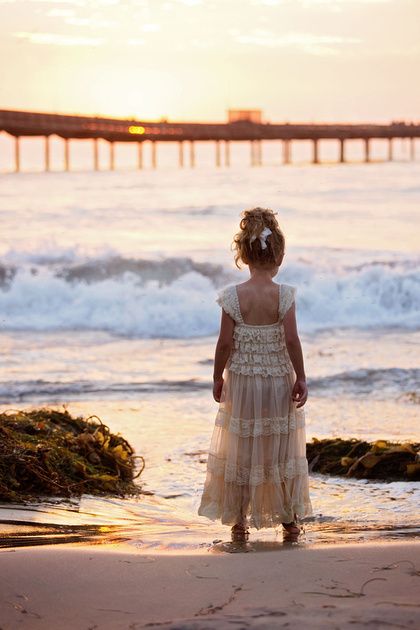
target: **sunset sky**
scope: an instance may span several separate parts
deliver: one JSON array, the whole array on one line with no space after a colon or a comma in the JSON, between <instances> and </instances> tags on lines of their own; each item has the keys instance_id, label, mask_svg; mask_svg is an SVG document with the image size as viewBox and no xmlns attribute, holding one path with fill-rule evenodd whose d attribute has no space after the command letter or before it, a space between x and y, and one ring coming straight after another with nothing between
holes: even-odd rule
<instances>
[{"instance_id":1,"label":"sunset sky","mask_svg":"<svg viewBox=\"0 0 420 630\"><path fill-rule=\"evenodd\" d=\"M420 121L420 0L0 0L0 108L127 116L148 119L164 117L174 120L224 120L228 108L262 108L265 119L276 121L389 121L395 119Z\"/></svg>"}]
</instances>

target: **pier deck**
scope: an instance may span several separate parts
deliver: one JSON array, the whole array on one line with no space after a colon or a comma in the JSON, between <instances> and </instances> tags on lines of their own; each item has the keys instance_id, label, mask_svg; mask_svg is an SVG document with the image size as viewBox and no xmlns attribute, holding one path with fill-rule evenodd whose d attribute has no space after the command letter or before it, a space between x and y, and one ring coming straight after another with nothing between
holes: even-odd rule
<instances>
[{"instance_id":1,"label":"pier deck","mask_svg":"<svg viewBox=\"0 0 420 630\"><path fill-rule=\"evenodd\" d=\"M319 141L335 139L339 143L338 162L345 162L345 140L363 139L365 163L370 161L370 141L377 138L388 140L388 160L393 158L392 141L397 138L405 138L411 140L410 159L415 159L414 139L420 137L420 124L393 121L389 124L309 123L284 123L256 122L252 120L240 120L222 123L201 123L158 121L151 121L44 113L12 110L0 110L0 130L15 138L15 170L20 171L20 137L45 137L44 163L47 171L50 166L50 154L49 139L53 134L64 140L64 162L66 171L70 169L69 141L73 139L91 139L93 143L93 168L98 169L98 139L108 140L110 147L110 168L114 169L114 142L135 142L139 144L138 163L139 168L143 166L142 146L147 140L152 146L152 166L157 166L156 144L163 142L179 142L179 165L184 166L184 144L189 143L190 165L194 167L195 161L194 143L198 141L214 142L216 146L215 159L216 167L221 165L221 142L225 144L225 164L230 165L229 142L251 142L251 165L262 164L261 141L281 141L283 145L283 163L291 163L291 141L308 140L313 142L312 163L319 163Z\"/></svg>"}]
</instances>

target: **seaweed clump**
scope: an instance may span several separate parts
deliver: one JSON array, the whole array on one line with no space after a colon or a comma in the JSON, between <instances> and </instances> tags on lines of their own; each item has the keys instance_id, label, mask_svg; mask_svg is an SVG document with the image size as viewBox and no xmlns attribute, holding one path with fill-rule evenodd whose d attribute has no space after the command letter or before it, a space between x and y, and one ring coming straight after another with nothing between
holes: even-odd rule
<instances>
[{"instance_id":1,"label":"seaweed clump","mask_svg":"<svg viewBox=\"0 0 420 630\"><path fill-rule=\"evenodd\" d=\"M143 471L145 464L144 458L134 454L134 450L120 434L112 434L107 426L96 416L85 418L72 416L67 412L42 408L29 411L8 411L0 414L0 501L11 502L22 502L42 496L69 497L79 496L84 493L126 496L141 494L141 488L133 482Z\"/></svg>"},{"instance_id":2,"label":"seaweed clump","mask_svg":"<svg viewBox=\"0 0 420 630\"><path fill-rule=\"evenodd\" d=\"M369 479L388 480L400 480L413 481L420 480L420 444L407 442L403 443L391 442L384 440L378 440L372 443L358 440L354 438L346 440L338 438L320 440L313 438L311 443L307 443L307 456L310 471L326 474Z\"/></svg>"}]
</instances>

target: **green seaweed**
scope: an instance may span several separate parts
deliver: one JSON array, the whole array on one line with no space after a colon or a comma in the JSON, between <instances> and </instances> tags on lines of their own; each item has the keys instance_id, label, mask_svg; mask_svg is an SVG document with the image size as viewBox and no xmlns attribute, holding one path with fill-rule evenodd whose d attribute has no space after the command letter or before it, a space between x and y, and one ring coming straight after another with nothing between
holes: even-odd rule
<instances>
[{"instance_id":1,"label":"green seaweed","mask_svg":"<svg viewBox=\"0 0 420 630\"><path fill-rule=\"evenodd\" d=\"M141 487L133 481L141 474L145 466L144 457L134 454L134 449L121 435L111 433L109 428L96 416L85 418L72 416L66 411L42 408L29 411L8 411L0 414L0 502L24 502L42 496L68 497L79 496L84 493L126 496L141 494Z\"/></svg>"},{"instance_id":2,"label":"green seaweed","mask_svg":"<svg viewBox=\"0 0 420 630\"><path fill-rule=\"evenodd\" d=\"M319 440L313 437L312 442L306 444L306 451L310 471L326 474L368 479L387 480L402 480L413 481L420 480L420 444L407 442L402 443L379 440L371 443L353 438L344 440L340 438L325 439Z\"/></svg>"}]
</instances>

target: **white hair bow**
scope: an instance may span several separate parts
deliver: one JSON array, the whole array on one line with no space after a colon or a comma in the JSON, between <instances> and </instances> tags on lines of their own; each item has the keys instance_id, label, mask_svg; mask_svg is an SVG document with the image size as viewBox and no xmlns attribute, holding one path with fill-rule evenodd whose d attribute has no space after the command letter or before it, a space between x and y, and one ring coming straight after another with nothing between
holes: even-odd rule
<instances>
[{"instance_id":1,"label":"white hair bow","mask_svg":"<svg viewBox=\"0 0 420 630\"><path fill-rule=\"evenodd\" d=\"M267 227L266 226L258 237L260 241L261 245L261 247L263 250L267 248L266 240L269 235L273 232ZM255 239L256 241L257 235L256 237L255 235L251 237L250 242L251 244Z\"/></svg>"}]
</instances>

